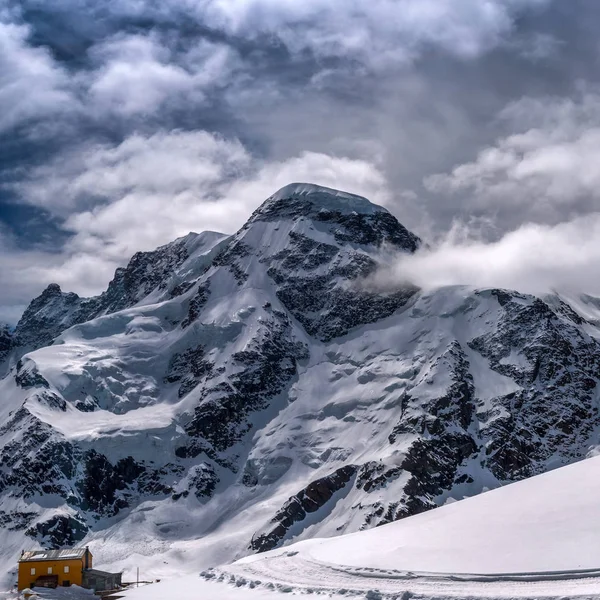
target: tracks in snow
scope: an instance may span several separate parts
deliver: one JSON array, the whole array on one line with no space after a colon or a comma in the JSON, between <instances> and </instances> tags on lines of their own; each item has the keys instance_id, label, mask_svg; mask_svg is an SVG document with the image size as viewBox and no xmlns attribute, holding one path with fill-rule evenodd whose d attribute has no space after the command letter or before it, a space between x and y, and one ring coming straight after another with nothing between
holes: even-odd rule
<instances>
[{"instance_id":1,"label":"tracks in snow","mask_svg":"<svg viewBox=\"0 0 600 600\"><path fill-rule=\"evenodd\" d=\"M600 599L600 569L591 570L530 573L476 574L427 573L352 567L326 563L296 552L285 552L280 554L247 560L204 574L208 578L220 578L237 586L264 587L290 592L337 594L371 599L396 598L400 599L417 598L497 598L501 599L544 598L579 598Z\"/></svg>"}]
</instances>

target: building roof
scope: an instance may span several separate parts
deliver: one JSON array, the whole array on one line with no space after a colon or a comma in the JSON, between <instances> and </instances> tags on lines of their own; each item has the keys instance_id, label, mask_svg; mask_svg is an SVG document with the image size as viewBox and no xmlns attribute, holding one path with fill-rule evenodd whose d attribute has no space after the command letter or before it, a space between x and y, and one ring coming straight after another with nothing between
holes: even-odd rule
<instances>
[{"instance_id":1,"label":"building roof","mask_svg":"<svg viewBox=\"0 0 600 600\"><path fill-rule=\"evenodd\" d=\"M75 560L82 559L86 552L87 548L74 548L50 550L25 551L20 558L18 562L48 561L46 560Z\"/></svg>"}]
</instances>

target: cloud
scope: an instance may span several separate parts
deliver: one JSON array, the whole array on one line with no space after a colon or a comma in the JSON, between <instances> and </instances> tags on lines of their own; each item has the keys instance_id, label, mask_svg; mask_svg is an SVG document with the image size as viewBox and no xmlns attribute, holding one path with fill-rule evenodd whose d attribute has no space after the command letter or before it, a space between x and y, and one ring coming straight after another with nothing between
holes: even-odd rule
<instances>
[{"instance_id":1,"label":"cloud","mask_svg":"<svg viewBox=\"0 0 600 600\"><path fill-rule=\"evenodd\" d=\"M90 81L88 90L89 100L98 110L117 113L125 117L152 114L161 110L166 102L176 106L194 106L198 109L205 100L205 92L220 87L221 82L230 82L235 61L234 53L227 46L201 40L190 50L184 53L177 53L151 32L146 35L127 35L119 34L94 46L89 53L94 67L88 77Z\"/></svg>"},{"instance_id":2,"label":"cloud","mask_svg":"<svg viewBox=\"0 0 600 600\"><path fill-rule=\"evenodd\" d=\"M368 284L378 288L391 289L409 281L427 290L453 285L465 285L480 288L499 287L529 293L542 294L554 291L576 293L600 294L600 245L597 241L600 237L600 211L552 226L530 223L504 235L496 243L474 238L471 232L463 227L455 227L449 235L436 246L419 251L413 256L395 257L388 266L380 270Z\"/></svg>"},{"instance_id":3,"label":"cloud","mask_svg":"<svg viewBox=\"0 0 600 600\"><path fill-rule=\"evenodd\" d=\"M267 82L273 74L262 68L272 59L280 76L286 72L278 62L283 47L291 58L297 76L302 72L298 64L312 57L312 73L307 73L307 80L321 86L329 73L349 71L356 73L410 64L431 46L460 58L473 58L505 42L505 37L513 30L515 17L526 10L547 4L547 0L464 0L459 3L448 0L337 0L307 0L303 3L290 0L203 0L199 2L165 2L159 7L147 1L118 0L97 4L76 0L64 0L44 7L36 4L34 10L4 10L0 16L0 131L33 121L55 117L71 122L74 114L95 121L104 114L116 114L124 118L158 115L165 111L198 109L213 92L233 87L236 95L255 86L254 76L259 75ZM71 54L67 69L58 56ZM198 32L193 36L185 32L185 26ZM39 44L40 35L49 46ZM148 26L139 26L144 18Z\"/></svg>"},{"instance_id":4,"label":"cloud","mask_svg":"<svg viewBox=\"0 0 600 600\"><path fill-rule=\"evenodd\" d=\"M575 98L525 98L509 104L498 117L512 133L500 138L492 145L481 150L473 161L457 165L449 172L427 177L425 186L439 198L459 199L463 217L456 220L453 228L435 244L411 257L397 257L371 282L378 286L393 286L407 280L426 288L460 284L478 287L505 287L533 293L545 293L555 289L600 294L600 178L597 166L600 161L600 95L597 91L583 88Z\"/></svg>"},{"instance_id":5,"label":"cloud","mask_svg":"<svg viewBox=\"0 0 600 600\"><path fill-rule=\"evenodd\" d=\"M63 146L79 144L84 139L123 139L134 132L175 128L226 131L228 135L244 137L246 127L261 145L277 145L277 135L298 141L288 155L292 156L304 150L328 151L324 141L331 138L329 129L352 128L373 116L345 115L347 108L357 114L359 106L386 95L391 97L395 106L378 106L385 131L400 117L408 124L433 122L405 87L409 69L421 57L432 54L431 49L451 57L474 58L506 42L522 13L547 4L547 0L412 0L336 1L211 0L155 3L144 0L116 0L96 3L85 0L59 0L50 4L25 0L4 25L20 32L17 46L9 54L10 64L41 65L34 74L20 68L18 86L11 85L5 128L48 126L48 154ZM280 115L277 131L252 126L244 116L249 109ZM332 126L308 128L316 111L324 112L315 98L325 102ZM302 121L306 130L301 135L284 127L291 121ZM445 92L425 86L428 99ZM431 140L420 137L420 145L431 145ZM343 96L354 95L351 107ZM348 137L368 138L363 132ZM388 79L398 85L395 94ZM315 91L310 99L306 87Z\"/></svg>"},{"instance_id":6,"label":"cloud","mask_svg":"<svg viewBox=\"0 0 600 600\"><path fill-rule=\"evenodd\" d=\"M39 293L39 287L40 277L45 277L45 267L58 262L51 252L42 252L35 250L24 250L18 246L17 240L6 227L0 223L0 253L2 257L0 272L0 324L5 322L13 324L17 321L27 304L33 297Z\"/></svg>"},{"instance_id":7,"label":"cloud","mask_svg":"<svg viewBox=\"0 0 600 600\"><path fill-rule=\"evenodd\" d=\"M345 187L373 196L384 202L387 198L385 178L374 164L361 160L310 152L280 161L259 159L251 155L241 142L204 131L160 131L150 135L135 134L116 145L94 144L58 155L53 161L31 170L27 178L16 186L22 200L67 218L67 224L80 223L85 219L96 222L99 214L107 215L128 201L139 201L139 210L152 199L164 200L168 206L176 202L191 205L222 201L226 196L247 197L253 207L278 188L294 180L309 180L326 185ZM231 230L232 224L228 216L217 226Z\"/></svg>"},{"instance_id":8,"label":"cloud","mask_svg":"<svg viewBox=\"0 0 600 600\"><path fill-rule=\"evenodd\" d=\"M83 48L77 48L76 60L60 60L60 54L68 52L64 47L40 45L40 32L15 10L0 12L0 135L20 126L30 130L38 128L49 137L68 126L76 130L85 126L96 129L110 126L108 120L116 116L126 119L155 117L179 110L200 110L210 94L236 82L235 72L239 63L235 50L230 46L198 37L193 44L184 44L179 35L162 34L150 28L134 33L121 31L116 23L116 32L108 33ZM116 21L120 17L118 7L112 5L105 8ZM54 22L50 17L41 30L53 35ZM77 24L85 31L87 25L85 20Z\"/></svg>"},{"instance_id":9,"label":"cloud","mask_svg":"<svg viewBox=\"0 0 600 600\"><path fill-rule=\"evenodd\" d=\"M0 134L25 121L37 122L41 119L52 119L53 115L69 110L78 110L77 102L69 90L68 74L56 64L47 50L30 46L28 42L30 30L27 26L4 22L0 18Z\"/></svg>"},{"instance_id":10,"label":"cloud","mask_svg":"<svg viewBox=\"0 0 600 600\"><path fill-rule=\"evenodd\" d=\"M481 150L473 161L455 166L450 172L431 176L424 181L429 191L435 194L460 197L464 212L494 214L502 229L512 228L525 221L554 224L573 216L596 212L600 203L600 173L597 167L600 157L600 95L594 91L582 93L579 98L525 98L508 106L499 116L514 133L498 139L495 144Z\"/></svg>"},{"instance_id":11,"label":"cloud","mask_svg":"<svg viewBox=\"0 0 600 600\"><path fill-rule=\"evenodd\" d=\"M433 47L458 58L474 58L505 42L521 12L547 5L550 0L371 0L304 0L210 0L156 3L145 0L121 0L93 3L82 0L63 0L46 5L24 2L21 8L0 13L0 72L2 79L0 130L58 115L65 121L71 121L74 113L93 121L105 114L126 117L158 115L166 110L199 108L210 94L233 86L236 95L256 86L256 75L266 82L274 75L285 76L282 61L294 66L294 77L301 77L301 63L311 63L306 81L320 87L331 73L364 74L410 64ZM68 56L68 68L60 61L60 55Z\"/></svg>"},{"instance_id":12,"label":"cloud","mask_svg":"<svg viewBox=\"0 0 600 600\"><path fill-rule=\"evenodd\" d=\"M514 16L521 10L544 5L545 0L511 0L507 2L495 0L460 0L373 0L369 2L358 0L306 0L300 3L293 0L205 0L199 4L198 12L202 21L229 34L250 39L269 37L277 39L293 54L300 55L307 50L322 58L341 57L355 61L364 66L378 68L394 63L411 61L430 45L463 58L472 58L502 42L502 38L512 29Z\"/></svg>"},{"instance_id":13,"label":"cloud","mask_svg":"<svg viewBox=\"0 0 600 600\"><path fill-rule=\"evenodd\" d=\"M22 200L49 210L65 217L91 206L99 205L98 210L131 194L144 198L156 197L175 198L191 190L201 191L203 196L211 193L212 188L219 183L249 170L252 158L238 140L229 141L204 131L160 131L148 136L133 134L118 144L89 144L56 156L54 160L32 170L18 188Z\"/></svg>"}]
</instances>

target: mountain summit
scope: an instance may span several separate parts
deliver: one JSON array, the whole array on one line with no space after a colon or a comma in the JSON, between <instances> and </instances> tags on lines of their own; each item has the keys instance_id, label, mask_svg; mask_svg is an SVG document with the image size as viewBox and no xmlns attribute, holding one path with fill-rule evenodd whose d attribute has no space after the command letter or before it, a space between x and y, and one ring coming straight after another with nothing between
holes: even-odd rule
<instances>
[{"instance_id":1,"label":"mountain summit","mask_svg":"<svg viewBox=\"0 0 600 600\"><path fill-rule=\"evenodd\" d=\"M420 246L420 239L405 228L384 208L372 203L365 198L337 190L305 183L296 183L285 186L264 202L251 216L245 228L250 227L255 223L262 221L309 221L320 230L328 231L339 242L344 242L378 246L388 243L403 251L413 252Z\"/></svg>"},{"instance_id":2,"label":"mountain summit","mask_svg":"<svg viewBox=\"0 0 600 600\"><path fill-rule=\"evenodd\" d=\"M106 568L134 568L136 553L146 555L158 577L164 562L184 552L192 569L247 553L266 550L300 539L357 531L418 513L446 502L584 458L598 444L600 351L597 300L586 297L568 302L556 295L540 298L504 290L478 290L456 287L424 292L409 286L391 293L378 293L359 283L377 270L390 249L411 254L422 243L387 211L358 196L306 184L292 184L271 196L236 234L194 233L151 252L136 254L99 297L84 299L51 286L30 304L14 333L6 334L8 375L0 381L0 541L0 559L8 571L22 547L37 544L52 547L85 541Z\"/></svg>"},{"instance_id":3,"label":"mountain summit","mask_svg":"<svg viewBox=\"0 0 600 600\"><path fill-rule=\"evenodd\" d=\"M315 213L319 211L332 211L347 214L354 212L365 215L372 215L378 213L387 213L388 211L382 207L372 203L364 197L326 187L308 183L292 183L283 187L265 201L254 214L259 215L273 215L278 212L281 214L286 212L291 213L296 209L301 213L311 211Z\"/></svg>"}]
</instances>

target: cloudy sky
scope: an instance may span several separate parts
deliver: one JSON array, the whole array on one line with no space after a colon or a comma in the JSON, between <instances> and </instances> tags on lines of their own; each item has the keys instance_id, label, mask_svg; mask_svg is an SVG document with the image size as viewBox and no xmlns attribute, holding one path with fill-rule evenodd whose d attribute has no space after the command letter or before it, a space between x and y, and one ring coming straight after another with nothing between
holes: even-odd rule
<instances>
[{"instance_id":1,"label":"cloudy sky","mask_svg":"<svg viewBox=\"0 0 600 600\"><path fill-rule=\"evenodd\" d=\"M52 281L83 295L98 293L133 252L156 247L192 230L234 231L267 196L289 181L309 181L360 193L386 206L407 226L431 242L431 250L401 268L424 285L463 283L531 288L570 287L600 294L600 157L600 2L593 0L56 0L0 0L0 319L14 323L28 301Z\"/></svg>"}]
</instances>

